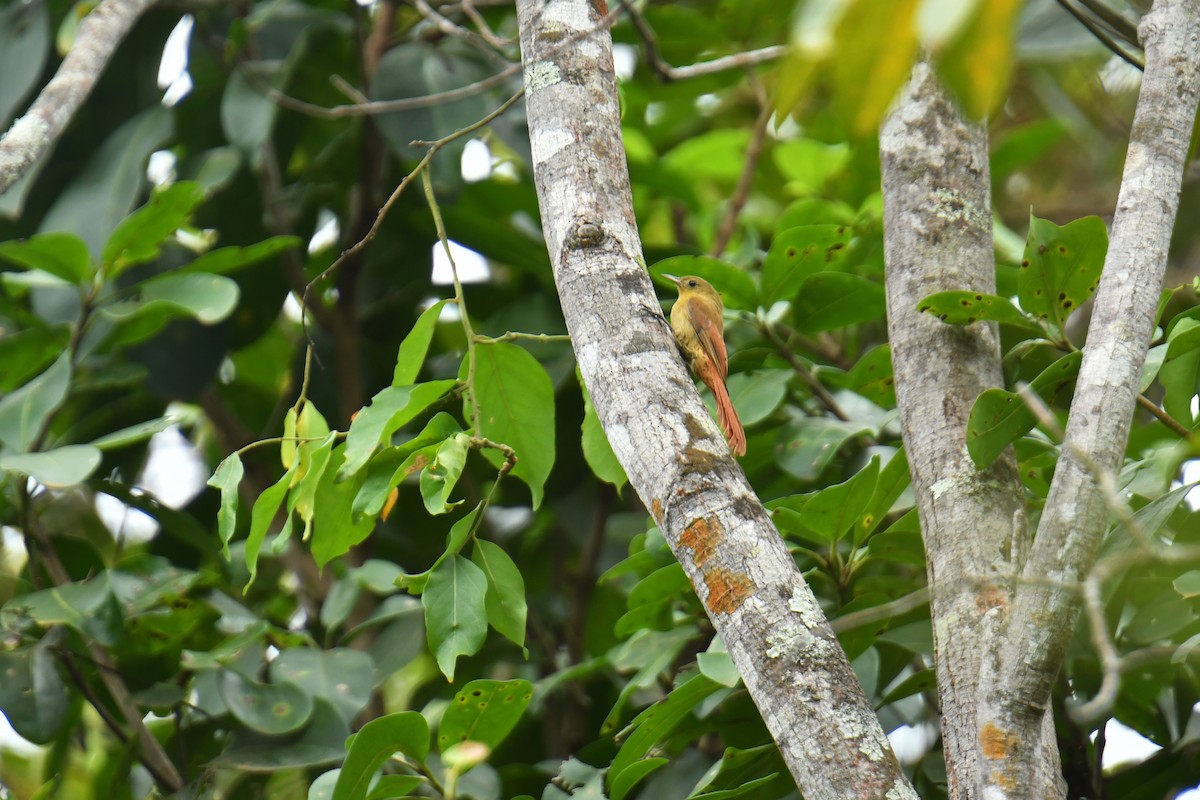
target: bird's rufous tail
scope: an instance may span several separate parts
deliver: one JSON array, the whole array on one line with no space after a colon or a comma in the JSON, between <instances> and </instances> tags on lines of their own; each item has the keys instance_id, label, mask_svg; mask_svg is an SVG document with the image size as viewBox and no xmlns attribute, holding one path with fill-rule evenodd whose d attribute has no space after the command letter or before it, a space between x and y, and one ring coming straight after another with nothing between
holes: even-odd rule
<instances>
[{"instance_id":1,"label":"bird's rufous tail","mask_svg":"<svg viewBox=\"0 0 1200 800\"><path fill-rule=\"evenodd\" d=\"M701 372L700 377L713 393L717 409L717 420L725 436L734 455L740 457L746 454L746 440L744 430L732 402L723 378L719 375L711 374L712 370L706 369Z\"/></svg>"}]
</instances>

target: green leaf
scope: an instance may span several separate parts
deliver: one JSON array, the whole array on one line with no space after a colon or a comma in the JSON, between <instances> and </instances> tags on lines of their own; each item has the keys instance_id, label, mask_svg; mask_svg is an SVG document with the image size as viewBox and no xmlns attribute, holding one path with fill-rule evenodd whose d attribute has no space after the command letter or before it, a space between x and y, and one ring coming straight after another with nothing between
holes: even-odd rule
<instances>
[{"instance_id":1,"label":"green leaf","mask_svg":"<svg viewBox=\"0 0 1200 800\"><path fill-rule=\"evenodd\" d=\"M678 277L692 275L705 279L717 289L727 307L754 310L758 304L758 292L753 279L747 272L727 262L707 256L675 256L660 261L651 266L649 270L652 277L665 286L669 286L674 289L674 283L664 277L668 273Z\"/></svg>"},{"instance_id":2,"label":"green leaf","mask_svg":"<svg viewBox=\"0 0 1200 800\"><path fill-rule=\"evenodd\" d=\"M219 537L221 541L223 555L228 561L231 557L228 545L236 530L236 522L238 503L238 489L244 473L244 469L238 452L234 452L224 459L219 465L213 476L207 481L207 485L219 489L221 496L217 517Z\"/></svg>"},{"instance_id":3,"label":"green leaf","mask_svg":"<svg viewBox=\"0 0 1200 800\"><path fill-rule=\"evenodd\" d=\"M163 431L170 427L175 421L173 417L160 417L145 422L136 424L105 435L92 441L91 445L102 450L110 450L117 449L141 442L151 438L155 434Z\"/></svg>"},{"instance_id":4,"label":"green leaf","mask_svg":"<svg viewBox=\"0 0 1200 800\"><path fill-rule=\"evenodd\" d=\"M610 791L609 796L614 800L620 800L624 797L645 777L659 768L669 763L669 759L662 757L651 757L630 764L610 780Z\"/></svg>"},{"instance_id":5,"label":"green leaf","mask_svg":"<svg viewBox=\"0 0 1200 800\"><path fill-rule=\"evenodd\" d=\"M1042 327L1027 317L1007 299L995 295L963 291L948 291L933 294L923 299L918 306L918 311L930 314L951 325L968 325L981 320L989 320L1018 327L1044 336Z\"/></svg>"},{"instance_id":6,"label":"green leaf","mask_svg":"<svg viewBox=\"0 0 1200 800\"><path fill-rule=\"evenodd\" d=\"M807 417L788 423L781 428L776 440L775 457L780 467L797 479L803 481L815 481L837 455L842 445L854 438L874 433L869 426L834 419Z\"/></svg>"},{"instance_id":7,"label":"green leaf","mask_svg":"<svg viewBox=\"0 0 1200 800\"><path fill-rule=\"evenodd\" d=\"M854 543L858 544L865 540L887 516L896 502L910 485L910 474L906 451L900 447L883 467L879 474L875 490L865 508L855 528Z\"/></svg>"},{"instance_id":8,"label":"green leaf","mask_svg":"<svg viewBox=\"0 0 1200 800\"><path fill-rule=\"evenodd\" d=\"M479 435L497 443L505 443L513 449L518 460L512 472L529 486L535 511L540 506L545 482L555 459L554 423L555 417L554 392L550 379L542 365L527 351L516 345L501 342L477 347L473 395L480 408ZM491 448L484 448L483 454L498 467L503 461L503 455ZM470 419L470 403L468 399L464 413Z\"/></svg>"},{"instance_id":9,"label":"green leaf","mask_svg":"<svg viewBox=\"0 0 1200 800\"><path fill-rule=\"evenodd\" d=\"M289 495L288 510L298 513L304 524L302 539L306 541L310 539L316 510L316 494L326 473L338 435L338 432L330 432L322 442L305 442L300 447L300 460L297 468L299 479L294 485ZM358 519L356 514L352 519Z\"/></svg>"},{"instance_id":10,"label":"green leaf","mask_svg":"<svg viewBox=\"0 0 1200 800\"><path fill-rule=\"evenodd\" d=\"M36 235L26 240L17 240L0 243L0 257L30 270L40 270L73 284L82 285L91 272L91 258L86 244L76 236L63 232L49 232Z\"/></svg>"},{"instance_id":11,"label":"green leaf","mask_svg":"<svg viewBox=\"0 0 1200 800\"><path fill-rule=\"evenodd\" d=\"M70 342L70 327L64 324L52 327L32 328L7 332L0 338L0 362L6 367L0 373L0 392L9 393L26 383L32 377L41 372L61 355Z\"/></svg>"},{"instance_id":12,"label":"green leaf","mask_svg":"<svg viewBox=\"0 0 1200 800\"><path fill-rule=\"evenodd\" d=\"M241 290L236 282L224 276L207 273L189 272L178 272L147 280L137 286L140 297L134 300L121 301L100 307L100 313L119 322L124 322L144 314L156 312L172 316L181 313L192 317L205 325L212 325L226 318L237 305Z\"/></svg>"},{"instance_id":13,"label":"green leaf","mask_svg":"<svg viewBox=\"0 0 1200 800\"><path fill-rule=\"evenodd\" d=\"M443 715L439 726L438 745L441 751L468 741L482 743L492 751L502 743L519 720L532 699L533 687L529 681L517 679L508 681L484 680L471 681L458 691Z\"/></svg>"},{"instance_id":14,"label":"green leaf","mask_svg":"<svg viewBox=\"0 0 1200 800\"><path fill-rule=\"evenodd\" d=\"M185 226L196 208L205 198L204 190L196 183L181 181L154 193L148 203L123 220L109 238L102 252L102 261L105 279L113 280L131 266L153 260L158 257L163 241L173 237L176 231Z\"/></svg>"},{"instance_id":15,"label":"green leaf","mask_svg":"<svg viewBox=\"0 0 1200 800\"><path fill-rule=\"evenodd\" d=\"M776 369L774 370L759 370L731 375L728 380L728 389L743 426L750 426L770 416L783 402L787 394L788 385L794 373L790 370Z\"/></svg>"},{"instance_id":16,"label":"green leaf","mask_svg":"<svg viewBox=\"0 0 1200 800\"><path fill-rule=\"evenodd\" d=\"M865 467L843 483L827 487L815 493L804 507L805 523L825 540L834 541L840 538L859 521L878 485L879 457L874 457Z\"/></svg>"},{"instance_id":17,"label":"green leaf","mask_svg":"<svg viewBox=\"0 0 1200 800\"><path fill-rule=\"evenodd\" d=\"M1069 315L1093 294L1098 284L1108 245L1107 228L1099 217L1092 216L1081 218L1061 227L1031 215L1030 227L1018 282L1018 293L1022 309L1040 319L1044 319L1062 331Z\"/></svg>"},{"instance_id":18,"label":"green leaf","mask_svg":"<svg viewBox=\"0 0 1200 800\"><path fill-rule=\"evenodd\" d=\"M378 780L374 783L368 796L368 800L392 800L396 798L402 798L421 797L414 790L429 782L423 776L401 775L381 775Z\"/></svg>"},{"instance_id":19,"label":"green leaf","mask_svg":"<svg viewBox=\"0 0 1200 800\"><path fill-rule=\"evenodd\" d=\"M821 271L829 269L843 262L852 236L852 229L842 225L822 224L797 227L786 230L775 237L762 265L762 283L763 305L769 308L775 301L793 298L807 279Z\"/></svg>"},{"instance_id":20,"label":"green leaf","mask_svg":"<svg viewBox=\"0 0 1200 800\"><path fill-rule=\"evenodd\" d=\"M693 182L697 179L715 179L732 184L741 174L745 160L745 153L750 140L749 129L723 128L705 132L685 139L677 146L662 156L661 164L673 172L687 176Z\"/></svg>"},{"instance_id":21,"label":"green leaf","mask_svg":"<svg viewBox=\"0 0 1200 800\"><path fill-rule=\"evenodd\" d=\"M918 40L915 18L918 0L857 0L844 12L836 30L837 56L831 59L835 104L842 119L855 137L861 138L877 132L880 123L898 90L909 79L918 48Z\"/></svg>"},{"instance_id":22,"label":"green leaf","mask_svg":"<svg viewBox=\"0 0 1200 800\"><path fill-rule=\"evenodd\" d=\"M301 240L294 236L275 236L246 247L226 247L210 251L198 257L182 269L186 271L225 274L259 263L290 249L297 248L301 245Z\"/></svg>"},{"instance_id":23,"label":"green leaf","mask_svg":"<svg viewBox=\"0 0 1200 800\"><path fill-rule=\"evenodd\" d=\"M387 440L397 430L415 418L436 402L458 383L453 380L439 380L407 386L393 386L383 389L373 397L371 403L360 411L351 424L345 443L345 459L339 471L339 479L344 479L359 472L380 444Z\"/></svg>"},{"instance_id":24,"label":"green leaf","mask_svg":"<svg viewBox=\"0 0 1200 800\"><path fill-rule=\"evenodd\" d=\"M133 117L107 136L100 148L94 149L84 168L72 170L70 181L41 220L40 230L71 232L83 240L92 254L98 255L111 233L128 214L143 191L146 181L144 166L149 156L171 136L174 125L174 112L156 104L145 111Z\"/></svg>"},{"instance_id":25,"label":"green leaf","mask_svg":"<svg viewBox=\"0 0 1200 800\"><path fill-rule=\"evenodd\" d=\"M448 502L449 495L454 489L463 471L470 446L470 437L464 433L460 433L442 442L429 464L420 473L420 489L426 510L431 514L442 514L459 505L462 501L452 503Z\"/></svg>"},{"instance_id":26,"label":"green leaf","mask_svg":"<svg viewBox=\"0 0 1200 800\"><path fill-rule=\"evenodd\" d=\"M429 645L443 674L452 682L458 656L475 654L486 638L487 620L485 602L488 580L480 568L461 556L454 555L445 559L431 574L422 596Z\"/></svg>"},{"instance_id":27,"label":"green leaf","mask_svg":"<svg viewBox=\"0 0 1200 800\"><path fill-rule=\"evenodd\" d=\"M809 139L799 138L783 142L773 148L773 159L783 176L789 181L788 189L799 194L808 194L820 192L830 180L840 174L850 162L852 152L845 143L827 144Z\"/></svg>"},{"instance_id":28,"label":"green leaf","mask_svg":"<svg viewBox=\"0 0 1200 800\"><path fill-rule=\"evenodd\" d=\"M619 491L628 481L627 475L617 459L603 430L589 393L577 368L576 373L584 400L584 417L581 427L583 455L593 473L600 479L616 487Z\"/></svg>"},{"instance_id":29,"label":"green leaf","mask_svg":"<svg viewBox=\"0 0 1200 800\"><path fill-rule=\"evenodd\" d=\"M782 797L792 790L791 780L777 748L772 743L743 750L730 747L725 749L721 759L708 772L698 788L689 796L687 800L727 800L744 795L764 799Z\"/></svg>"},{"instance_id":30,"label":"green leaf","mask_svg":"<svg viewBox=\"0 0 1200 800\"><path fill-rule=\"evenodd\" d=\"M8 129L10 121L30 91L39 84L50 48L49 7L42 3L13 3L0 11L0 74L6 77L0 84L0 128Z\"/></svg>"},{"instance_id":31,"label":"green leaf","mask_svg":"<svg viewBox=\"0 0 1200 800\"><path fill-rule=\"evenodd\" d=\"M399 752L416 764L423 765L429 750L429 728L425 718L416 711L402 711L374 719L366 723L352 738L333 793L333 800L362 800L366 797L371 780L382 765L395 753Z\"/></svg>"},{"instance_id":32,"label":"green leaf","mask_svg":"<svg viewBox=\"0 0 1200 800\"><path fill-rule=\"evenodd\" d=\"M880 708L917 694L936 690L936 672L932 669L924 669L912 674L888 692L879 702Z\"/></svg>"},{"instance_id":33,"label":"green leaf","mask_svg":"<svg viewBox=\"0 0 1200 800\"><path fill-rule=\"evenodd\" d=\"M1175 589L1183 598L1188 599L1200 596L1200 570L1191 570L1184 573L1173 580L1172 584Z\"/></svg>"},{"instance_id":34,"label":"green leaf","mask_svg":"<svg viewBox=\"0 0 1200 800\"><path fill-rule=\"evenodd\" d=\"M673 561L642 578L630 592L627 600L628 612L621 616L614 625L614 635L620 638L631 637L642 629L669 631L676 627L673 612L678 598L693 596L692 586L679 563Z\"/></svg>"},{"instance_id":35,"label":"green leaf","mask_svg":"<svg viewBox=\"0 0 1200 800\"><path fill-rule=\"evenodd\" d=\"M710 651L697 654L697 665L701 673L710 679L728 688L735 688L741 680L739 671L729 655L725 650L715 651Z\"/></svg>"},{"instance_id":36,"label":"green leaf","mask_svg":"<svg viewBox=\"0 0 1200 800\"><path fill-rule=\"evenodd\" d=\"M256 577L258 556L268 528L275 518L291 483L295 471L294 467L282 475L276 483L262 492L255 502L251 514L250 526L245 545L245 562L251 577L243 591L248 592ZM290 525L290 517L284 524Z\"/></svg>"},{"instance_id":37,"label":"green leaf","mask_svg":"<svg viewBox=\"0 0 1200 800\"><path fill-rule=\"evenodd\" d=\"M609 773L611 800L620 800L624 795L618 795L615 790L619 780L626 785L622 777L623 772L645 757L657 743L668 736L675 728L699 703L723 686L698 673L671 691L668 696L640 713L631 724L634 729L613 760Z\"/></svg>"},{"instance_id":38,"label":"green leaf","mask_svg":"<svg viewBox=\"0 0 1200 800\"><path fill-rule=\"evenodd\" d=\"M423 462L418 462L417 456L433 446L463 431L456 420L446 412L439 412L433 416L420 433L399 447L386 447L370 458L361 489L354 499L353 512L356 517L363 515L374 517L379 515L391 490L397 486L407 477L421 468Z\"/></svg>"},{"instance_id":39,"label":"green leaf","mask_svg":"<svg viewBox=\"0 0 1200 800\"><path fill-rule=\"evenodd\" d=\"M472 554L472 561L484 572L488 583L485 604L489 624L501 634L523 648L525 639L527 609L523 576L514 562L499 545L484 539L477 539Z\"/></svg>"},{"instance_id":40,"label":"green leaf","mask_svg":"<svg viewBox=\"0 0 1200 800\"><path fill-rule=\"evenodd\" d=\"M423 363L441 312L448 300L440 300L432 305L422 313L399 347L393 378L392 386L405 386L413 384L418 376Z\"/></svg>"},{"instance_id":41,"label":"green leaf","mask_svg":"<svg viewBox=\"0 0 1200 800\"><path fill-rule=\"evenodd\" d=\"M802 285L793 305L793 316L799 329L810 332L824 331L883 318L885 311L885 300L884 289L880 284L857 275L841 272L819 272L807 278Z\"/></svg>"},{"instance_id":42,"label":"green leaf","mask_svg":"<svg viewBox=\"0 0 1200 800\"><path fill-rule=\"evenodd\" d=\"M321 476L312 501L313 521L310 547L314 558L320 567L346 553L350 548L364 540L374 528L375 518L368 516L358 517L353 514L353 502L367 477L364 472L342 481L340 475L344 471L343 460L348 444L336 446L331 452L328 463Z\"/></svg>"},{"instance_id":43,"label":"green leaf","mask_svg":"<svg viewBox=\"0 0 1200 800\"><path fill-rule=\"evenodd\" d=\"M20 736L36 744L47 744L57 738L67 720L73 693L64 683L60 675L52 647L56 637L47 636L33 646L7 651L0 651L0 675L5 676L0 682L0 705L9 723Z\"/></svg>"},{"instance_id":44,"label":"green leaf","mask_svg":"<svg viewBox=\"0 0 1200 800\"><path fill-rule=\"evenodd\" d=\"M1149 644L1157 641L1166 640L1195 623L1198 617L1193 607L1194 603L1181 597L1164 600L1157 598L1143 606L1123 628L1124 635L1132 642L1140 644Z\"/></svg>"},{"instance_id":45,"label":"green leaf","mask_svg":"<svg viewBox=\"0 0 1200 800\"><path fill-rule=\"evenodd\" d=\"M231 668L221 669L218 675L218 686L222 698L235 718L240 722L255 731L272 736L279 736L297 731L307 722L313 711L313 699L298 687L291 683L269 684L252 681Z\"/></svg>"},{"instance_id":46,"label":"green leaf","mask_svg":"<svg viewBox=\"0 0 1200 800\"><path fill-rule=\"evenodd\" d=\"M861 356L844 378L838 384L864 397L883 408L894 408L896 404L895 395L895 384L889 343L874 347Z\"/></svg>"},{"instance_id":47,"label":"green leaf","mask_svg":"<svg viewBox=\"0 0 1200 800\"><path fill-rule=\"evenodd\" d=\"M371 658L367 653L346 648L323 650L307 647L293 647L283 651L271 662L269 672L272 683L295 685L309 696L325 698L349 724L369 702L374 686L374 666Z\"/></svg>"},{"instance_id":48,"label":"green leaf","mask_svg":"<svg viewBox=\"0 0 1200 800\"><path fill-rule=\"evenodd\" d=\"M109 572L103 571L95 578L86 581L76 582L13 597L0 609L0 626L14 630L22 630L31 624L40 628L48 629L58 625L66 625L105 644L111 644L122 629L121 608L113 595Z\"/></svg>"},{"instance_id":49,"label":"green leaf","mask_svg":"<svg viewBox=\"0 0 1200 800\"><path fill-rule=\"evenodd\" d=\"M1158 371L1158 378L1164 389L1163 407L1166 412L1189 428L1195 419L1190 405L1200 383L1200 321L1188 318L1181 318L1171 326L1161 366Z\"/></svg>"},{"instance_id":50,"label":"green leaf","mask_svg":"<svg viewBox=\"0 0 1200 800\"><path fill-rule=\"evenodd\" d=\"M1033 412L1017 394L999 389L989 389L981 394L972 408L966 431L968 451L977 468L981 470L990 465L1008 445L1034 428L1037 422ZM1044 401L1077 376L1083 353L1078 351L1063 357L1045 369L1030 384L1030 389L1037 393Z\"/></svg>"},{"instance_id":51,"label":"green leaf","mask_svg":"<svg viewBox=\"0 0 1200 800\"><path fill-rule=\"evenodd\" d=\"M60 488L75 485L87 479L99 465L102 457L100 450L92 445L70 445L42 452L18 453L0 455L0 469L30 476L50 488Z\"/></svg>"},{"instance_id":52,"label":"green leaf","mask_svg":"<svg viewBox=\"0 0 1200 800\"><path fill-rule=\"evenodd\" d=\"M32 445L49 419L57 410L66 398L72 374L71 354L64 351L54 364L28 383L0 400L0 443L16 451L25 451Z\"/></svg>"}]
</instances>

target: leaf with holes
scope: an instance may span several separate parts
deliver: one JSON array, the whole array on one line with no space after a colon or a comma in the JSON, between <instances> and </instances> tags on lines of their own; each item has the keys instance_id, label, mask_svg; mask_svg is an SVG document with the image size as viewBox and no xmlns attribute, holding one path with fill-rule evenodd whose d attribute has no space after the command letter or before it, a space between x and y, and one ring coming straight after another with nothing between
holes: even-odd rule
<instances>
[{"instance_id":1,"label":"leaf with holes","mask_svg":"<svg viewBox=\"0 0 1200 800\"><path fill-rule=\"evenodd\" d=\"M494 750L509 734L517 723L532 699L532 685L529 681L517 679L508 681L482 680L471 681L458 692L444 713L439 727L438 742L439 749L444 752L450 747L467 741L478 742Z\"/></svg>"},{"instance_id":2,"label":"leaf with holes","mask_svg":"<svg viewBox=\"0 0 1200 800\"><path fill-rule=\"evenodd\" d=\"M962 291L949 291L932 294L923 299L918 306L918 311L931 314L947 324L956 325L969 325L977 321L988 320L1022 328L1038 334L1044 333L1040 325L1028 318L1007 299L991 294Z\"/></svg>"},{"instance_id":3,"label":"leaf with holes","mask_svg":"<svg viewBox=\"0 0 1200 800\"><path fill-rule=\"evenodd\" d=\"M1097 287L1108 245L1107 229L1099 217L1091 216L1082 218L1060 227L1049 221L1032 217L1018 281L1018 295L1022 309L1040 319L1046 320L1061 332L1069 315L1093 294Z\"/></svg>"}]
</instances>

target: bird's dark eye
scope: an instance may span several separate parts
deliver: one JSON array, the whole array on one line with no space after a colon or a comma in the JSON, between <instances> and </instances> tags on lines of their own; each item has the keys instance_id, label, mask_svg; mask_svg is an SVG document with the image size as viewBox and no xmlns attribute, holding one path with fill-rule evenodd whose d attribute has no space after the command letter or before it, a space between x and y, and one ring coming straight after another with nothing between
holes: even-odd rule
<instances>
[{"instance_id":1,"label":"bird's dark eye","mask_svg":"<svg viewBox=\"0 0 1200 800\"><path fill-rule=\"evenodd\" d=\"M697 287L698 283L694 280L692 280L688 282L689 287L693 288Z\"/></svg>"}]
</instances>

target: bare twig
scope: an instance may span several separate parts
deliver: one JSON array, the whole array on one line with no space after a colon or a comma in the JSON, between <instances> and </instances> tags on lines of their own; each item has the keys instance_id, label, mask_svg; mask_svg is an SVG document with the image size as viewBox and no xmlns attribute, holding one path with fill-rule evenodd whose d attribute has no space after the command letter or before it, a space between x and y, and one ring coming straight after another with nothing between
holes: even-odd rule
<instances>
[{"instance_id":1,"label":"bare twig","mask_svg":"<svg viewBox=\"0 0 1200 800\"><path fill-rule=\"evenodd\" d=\"M1068 12L1111 51L1126 62L1140 70L1144 70L1144 62L1118 44L1112 36L1092 19L1073 6L1068 0L1058 0L1059 5ZM1136 29L1129 41L1136 42ZM1086 0L1080 0L1086 5L1091 6Z\"/></svg>"},{"instance_id":2,"label":"bare twig","mask_svg":"<svg viewBox=\"0 0 1200 800\"><path fill-rule=\"evenodd\" d=\"M12 186L57 140L88 96L112 55L142 13L153 4L154 0L105 0L83 18L75 42L53 78L48 82L24 116L18 119L0 140L0 194Z\"/></svg>"},{"instance_id":3,"label":"bare twig","mask_svg":"<svg viewBox=\"0 0 1200 800\"><path fill-rule=\"evenodd\" d=\"M736 228L737 220L749 196L757 166L762 152L768 126L773 110L764 94L760 99L761 108L752 133L746 152L744 165L735 189L729 200L725 214L718 228L709 252L710 257L718 258L723 254ZM763 95L761 88L756 82L757 93Z\"/></svg>"},{"instance_id":4,"label":"bare twig","mask_svg":"<svg viewBox=\"0 0 1200 800\"><path fill-rule=\"evenodd\" d=\"M502 67L509 67L512 63L502 53L498 52L494 45L483 36L458 25L430 6L426 0L408 0L422 15L444 33L462 40L485 56L494 63Z\"/></svg>"},{"instance_id":5,"label":"bare twig","mask_svg":"<svg viewBox=\"0 0 1200 800\"><path fill-rule=\"evenodd\" d=\"M835 416L844 422L851 421L849 417L829 392L817 379L803 362L796 356L779 336L771 325L765 321L760 321L759 328L762 333L772 344L780 355L784 358L810 389L815 397Z\"/></svg>"},{"instance_id":6,"label":"bare twig","mask_svg":"<svg viewBox=\"0 0 1200 800\"><path fill-rule=\"evenodd\" d=\"M642 40L647 61L656 74L664 81L682 80L735 68L749 67L781 57L786 53L786 46L771 46L755 50L735 54L683 67L673 67L662 58L659 52L657 35L632 2L621 0L621 6L628 14L635 29Z\"/></svg>"},{"instance_id":7,"label":"bare twig","mask_svg":"<svg viewBox=\"0 0 1200 800\"><path fill-rule=\"evenodd\" d=\"M1192 432L1185 426L1143 394L1139 394L1136 399L1139 406L1153 415L1166 427L1185 440L1191 440Z\"/></svg>"},{"instance_id":8,"label":"bare twig","mask_svg":"<svg viewBox=\"0 0 1200 800\"><path fill-rule=\"evenodd\" d=\"M912 593L880 605L846 614L830 620L830 625L834 632L838 634L877 622L884 621L922 607L928 605L930 599L928 587L922 587Z\"/></svg>"},{"instance_id":9,"label":"bare twig","mask_svg":"<svg viewBox=\"0 0 1200 800\"><path fill-rule=\"evenodd\" d=\"M476 27L480 36L498 50L502 50L513 45L512 39L499 36L492 30L486 21L476 8L476 3L471 0L465 0L460 5L462 11L472 22Z\"/></svg>"},{"instance_id":10,"label":"bare twig","mask_svg":"<svg viewBox=\"0 0 1200 800\"><path fill-rule=\"evenodd\" d=\"M456 139L473 132L489 124L508 110L523 95L523 90L516 93L495 110L476 122L428 144L429 150L411 172L404 177L380 209L374 222L364 237L346 250L328 267L305 285L300 295L302 306L306 313L309 308L308 298L314 286L322 280L339 269L347 260L355 255L374 239L385 217L399 197L416 176L422 172L439 150Z\"/></svg>"}]
</instances>

